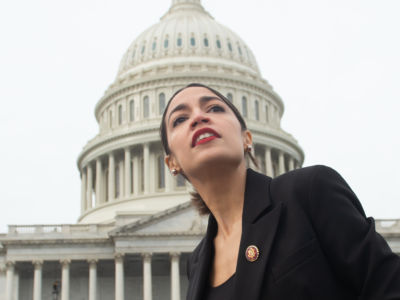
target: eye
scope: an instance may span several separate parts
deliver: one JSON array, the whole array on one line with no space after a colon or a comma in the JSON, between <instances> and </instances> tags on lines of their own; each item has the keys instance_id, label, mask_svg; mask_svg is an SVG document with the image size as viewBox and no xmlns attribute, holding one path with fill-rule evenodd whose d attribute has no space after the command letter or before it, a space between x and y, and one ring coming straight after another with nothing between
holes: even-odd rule
<instances>
[{"instance_id":1,"label":"eye","mask_svg":"<svg viewBox=\"0 0 400 300\"><path fill-rule=\"evenodd\" d=\"M174 127L178 126L178 125L186 120L186 117L181 117L183 116L179 117L178 117L173 121L172 126Z\"/></svg>"},{"instance_id":2,"label":"eye","mask_svg":"<svg viewBox=\"0 0 400 300\"><path fill-rule=\"evenodd\" d=\"M216 105L212 106L209 110L211 112L224 112L225 110L222 106L218 105Z\"/></svg>"}]
</instances>

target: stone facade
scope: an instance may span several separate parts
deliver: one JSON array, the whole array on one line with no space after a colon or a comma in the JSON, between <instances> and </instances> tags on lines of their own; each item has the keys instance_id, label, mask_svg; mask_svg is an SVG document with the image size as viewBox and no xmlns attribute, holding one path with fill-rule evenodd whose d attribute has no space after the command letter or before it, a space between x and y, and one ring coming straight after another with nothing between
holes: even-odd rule
<instances>
[{"instance_id":1,"label":"stone facade","mask_svg":"<svg viewBox=\"0 0 400 300\"><path fill-rule=\"evenodd\" d=\"M122 59L117 77L96 105L95 113L99 126L99 133L87 143L78 158L78 166L81 176L81 213L78 224L32 225L9 226L8 232L0 235L0 300L45 300L49 299L76 300L170 299L175 300L184 299L187 287L185 266L187 258L204 234L207 222L190 205L188 193L192 188L181 177L173 178L164 165L158 130L162 113L168 100L177 89L191 82L201 82L217 89L235 104L244 116L254 138L254 153L260 165L259 171L272 177L300 167L304 160L304 153L294 138L280 128L280 123L284 110L283 102L267 81L261 77L254 55L240 37L214 20L204 9L199 0L173 0L170 9L157 24L153 25L132 42ZM400 220L377 221L377 228L387 240L394 251L400 254Z\"/></svg>"}]
</instances>

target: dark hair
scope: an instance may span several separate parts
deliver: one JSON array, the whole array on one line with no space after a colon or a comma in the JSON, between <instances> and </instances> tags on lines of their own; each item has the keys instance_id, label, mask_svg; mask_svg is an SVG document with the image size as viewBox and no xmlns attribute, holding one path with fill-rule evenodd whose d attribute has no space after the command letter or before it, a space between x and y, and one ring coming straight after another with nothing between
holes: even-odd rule
<instances>
[{"instance_id":1,"label":"dark hair","mask_svg":"<svg viewBox=\"0 0 400 300\"><path fill-rule=\"evenodd\" d=\"M192 87L202 87L207 89L219 97L232 111L235 115L239 122L243 131L247 129L247 126L245 121L236 107L223 95L219 92L214 89L207 86L203 84L197 83L191 83L176 91L169 100L166 106L162 116L160 128L160 132L161 142L165 152L168 156L171 152L168 145L167 130L166 129L165 119L167 111L171 102L177 94L186 89ZM197 209L200 214L203 215L210 213L210 211L206 204L201 197L200 194L195 191L190 193L192 197L192 202ZM245 152L248 153L252 161L256 166L258 165L256 161L251 152ZM182 175L187 181L188 179L183 173Z\"/></svg>"}]
</instances>

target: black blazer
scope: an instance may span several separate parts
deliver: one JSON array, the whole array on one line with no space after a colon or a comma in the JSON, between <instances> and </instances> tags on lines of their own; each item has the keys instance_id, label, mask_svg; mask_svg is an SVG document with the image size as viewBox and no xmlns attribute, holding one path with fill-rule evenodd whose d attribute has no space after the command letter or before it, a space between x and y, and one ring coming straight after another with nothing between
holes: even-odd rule
<instances>
[{"instance_id":1,"label":"black blazer","mask_svg":"<svg viewBox=\"0 0 400 300\"><path fill-rule=\"evenodd\" d=\"M332 169L322 166L316 166L296 170L273 179L248 169L246 180L245 196L242 220L242 233L234 283L234 296L232 300L273 300L300 299L337 300L354 299L371 300L400 299L400 258L392 252L384 239L375 231L374 220L366 217L361 205L356 196L340 175ZM204 290L208 282L212 262L213 240L217 231L216 221L211 214L206 235L194 251L188 261L188 270L189 283L187 300L202 300ZM255 245L259 248L260 256L255 262L249 262L245 257L245 249L250 245Z\"/></svg>"}]
</instances>

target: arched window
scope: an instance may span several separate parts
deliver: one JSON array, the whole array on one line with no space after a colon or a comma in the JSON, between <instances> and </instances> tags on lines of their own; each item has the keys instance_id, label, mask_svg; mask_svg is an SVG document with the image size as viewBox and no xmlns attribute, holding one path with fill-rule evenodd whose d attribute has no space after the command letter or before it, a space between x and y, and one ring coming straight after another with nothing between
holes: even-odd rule
<instances>
[{"instance_id":1,"label":"arched window","mask_svg":"<svg viewBox=\"0 0 400 300\"><path fill-rule=\"evenodd\" d=\"M182 38L180 37L178 37L177 42L177 46L180 47L182 46Z\"/></svg>"},{"instance_id":2,"label":"arched window","mask_svg":"<svg viewBox=\"0 0 400 300\"><path fill-rule=\"evenodd\" d=\"M157 158L158 172L158 188L160 189L165 188L165 168L164 159L163 155L159 155Z\"/></svg>"},{"instance_id":3,"label":"arched window","mask_svg":"<svg viewBox=\"0 0 400 300\"><path fill-rule=\"evenodd\" d=\"M131 122L134 121L134 100L131 100L129 103L129 118Z\"/></svg>"},{"instance_id":4,"label":"arched window","mask_svg":"<svg viewBox=\"0 0 400 300\"><path fill-rule=\"evenodd\" d=\"M245 117L247 117L247 99L244 95L242 98L242 115Z\"/></svg>"},{"instance_id":5,"label":"arched window","mask_svg":"<svg viewBox=\"0 0 400 300\"><path fill-rule=\"evenodd\" d=\"M192 38L191 36L190 41L191 46L195 46L196 44L195 38L193 36Z\"/></svg>"},{"instance_id":6,"label":"arched window","mask_svg":"<svg viewBox=\"0 0 400 300\"><path fill-rule=\"evenodd\" d=\"M228 93L227 95L227 99L232 103L233 103L233 97L232 93Z\"/></svg>"},{"instance_id":7,"label":"arched window","mask_svg":"<svg viewBox=\"0 0 400 300\"><path fill-rule=\"evenodd\" d=\"M159 96L159 115L162 115L164 111L165 107L165 95L164 93L160 93Z\"/></svg>"},{"instance_id":8,"label":"arched window","mask_svg":"<svg viewBox=\"0 0 400 300\"><path fill-rule=\"evenodd\" d=\"M259 118L259 101L257 100L255 100L255 112L254 110L255 114L255 118L258 122Z\"/></svg>"},{"instance_id":9,"label":"arched window","mask_svg":"<svg viewBox=\"0 0 400 300\"><path fill-rule=\"evenodd\" d=\"M119 105L118 108L118 124L121 125L122 123L122 105Z\"/></svg>"},{"instance_id":10,"label":"arched window","mask_svg":"<svg viewBox=\"0 0 400 300\"><path fill-rule=\"evenodd\" d=\"M217 39L216 44L218 49L221 49L221 43L219 39Z\"/></svg>"},{"instance_id":11,"label":"arched window","mask_svg":"<svg viewBox=\"0 0 400 300\"><path fill-rule=\"evenodd\" d=\"M149 97L147 96L146 95L143 99L143 116L144 118L148 118L149 116Z\"/></svg>"},{"instance_id":12,"label":"arched window","mask_svg":"<svg viewBox=\"0 0 400 300\"><path fill-rule=\"evenodd\" d=\"M207 47L209 46L209 43L207 38L204 38L203 43L204 41L204 46Z\"/></svg>"}]
</instances>

